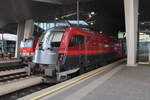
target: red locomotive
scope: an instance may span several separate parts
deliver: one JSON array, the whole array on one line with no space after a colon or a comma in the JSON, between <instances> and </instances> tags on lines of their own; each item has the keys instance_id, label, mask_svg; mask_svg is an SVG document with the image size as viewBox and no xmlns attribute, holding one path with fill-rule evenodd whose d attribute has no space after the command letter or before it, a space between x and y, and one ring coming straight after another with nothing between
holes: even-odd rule
<instances>
[{"instance_id":1,"label":"red locomotive","mask_svg":"<svg viewBox=\"0 0 150 100\"><path fill-rule=\"evenodd\" d=\"M37 74L43 76L44 80L47 82L57 81L61 81L66 79L73 74L79 72L84 72L89 69L93 69L95 67L92 65L99 65L104 62L109 62L120 58L123 56L121 44L117 39L107 36L107 35L94 32L87 28L81 28L69 26L67 27L55 27L48 30L42 36L39 42L35 52L35 55L33 59L33 63L30 64L28 71L29 74Z\"/></svg>"}]
</instances>

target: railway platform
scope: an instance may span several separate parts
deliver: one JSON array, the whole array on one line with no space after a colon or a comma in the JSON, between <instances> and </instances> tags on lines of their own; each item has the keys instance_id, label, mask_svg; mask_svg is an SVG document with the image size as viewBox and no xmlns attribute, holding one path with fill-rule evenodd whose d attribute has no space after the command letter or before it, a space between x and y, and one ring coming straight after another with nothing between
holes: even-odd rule
<instances>
[{"instance_id":1,"label":"railway platform","mask_svg":"<svg viewBox=\"0 0 150 100\"><path fill-rule=\"evenodd\" d=\"M21 100L149 100L150 96L149 94L150 92L150 86L149 88L150 82L150 67L147 65L139 65L136 67L128 67L127 68L125 64L118 65L114 65L116 66L112 68L108 68L113 65L112 63L111 65L105 66L106 67L101 70L97 69L95 70L100 70L95 72L96 71L89 72L76 78L67 81L48 88L32 94L25 97L18 99Z\"/></svg>"}]
</instances>

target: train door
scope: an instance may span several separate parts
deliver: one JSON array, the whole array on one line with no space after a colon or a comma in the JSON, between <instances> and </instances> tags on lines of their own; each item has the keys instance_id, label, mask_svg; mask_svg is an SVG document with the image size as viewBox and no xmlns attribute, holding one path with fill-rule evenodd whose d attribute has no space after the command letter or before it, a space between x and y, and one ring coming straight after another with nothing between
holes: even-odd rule
<instances>
[{"instance_id":1,"label":"train door","mask_svg":"<svg viewBox=\"0 0 150 100\"><path fill-rule=\"evenodd\" d=\"M83 52L82 48L83 50L84 36L78 35L74 35L76 36L73 36L69 44L68 51L69 55L67 60L67 64L72 66L69 67L75 68L79 68L81 64L82 52Z\"/></svg>"},{"instance_id":2,"label":"train door","mask_svg":"<svg viewBox=\"0 0 150 100\"><path fill-rule=\"evenodd\" d=\"M80 73L84 73L86 68L87 60L87 56L86 43L86 37L82 36L83 35L78 35L79 49L80 52L79 57Z\"/></svg>"},{"instance_id":3,"label":"train door","mask_svg":"<svg viewBox=\"0 0 150 100\"><path fill-rule=\"evenodd\" d=\"M78 35L79 49L80 53L79 58L79 63L81 64L85 64L86 60L87 56L86 58L86 47L85 43L86 41L86 37L79 35Z\"/></svg>"},{"instance_id":4,"label":"train door","mask_svg":"<svg viewBox=\"0 0 150 100\"><path fill-rule=\"evenodd\" d=\"M68 55L66 61L66 63L69 68L70 69L77 68L79 64L79 45L78 36L76 35L74 36L73 36L69 43L68 50Z\"/></svg>"}]
</instances>

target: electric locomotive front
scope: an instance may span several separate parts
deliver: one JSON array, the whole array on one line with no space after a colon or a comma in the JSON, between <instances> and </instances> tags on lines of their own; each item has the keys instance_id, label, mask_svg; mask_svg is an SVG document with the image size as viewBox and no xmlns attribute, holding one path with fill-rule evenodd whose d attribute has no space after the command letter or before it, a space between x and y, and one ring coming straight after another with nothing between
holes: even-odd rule
<instances>
[{"instance_id":1,"label":"electric locomotive front","mask_svg":"<svg viewBox=\"0 0 150 100\"><path fill-rule=\"evenodd\" d=\"M60 65L59 61L65 57L65 55L59 54L59 50L61 49L60 46L63 36L67 28L68 27L55 27L53 28L52 28L48 30L42 35L37 47L35 51L35 54L33 58L33 63L31 63L29 64L29 68L26 68L29 70L27 70L29 74L34 74L39 75L45 77L45 81L49 82L50 80L50 82L54 81L55 82L59 81L66 79L66 77L62 78L63 75L58 74L60 69L59 68L59 63Z\"/></svg>"},{"instance_id":2,"label":"electric locomotive front","mask_svg":"<svg viewBox=\"0 0 150 100\"><path fill-rule=\"evenodd\" d=\"M30 63L28 68L27 69L28 73L30 74L34 74L42 76L44 81L49 83L62 81L68 79L68 75L70 78L70 75L76 74L76 72L81 72L81 73L89 69L93 69L91 65L96 64L102 64L100 63L104 61L104 59L100 59L105 57L105 62L109 61L113 59L118 59L117 55L119 54L118 51L120 47L119 45L115 45L117 40L113 39L114 38L110 39L107 35L93 33L91 32L85 32L83 29L74 27L55 27L46 31L41 38L36 49L35 54L33 59L33 63Z\"/></svg>"}]
</instances>

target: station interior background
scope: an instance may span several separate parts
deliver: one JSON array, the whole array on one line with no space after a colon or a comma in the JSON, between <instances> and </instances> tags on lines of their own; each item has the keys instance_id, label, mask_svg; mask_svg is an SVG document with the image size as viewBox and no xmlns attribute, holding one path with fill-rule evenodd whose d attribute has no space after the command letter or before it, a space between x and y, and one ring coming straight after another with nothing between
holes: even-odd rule
<instances>
[{"instance_id":1,"label":"station interior background","mask_svg":"<svg viewBox=\"0 0 150 100\"><path fill-rule=\"evenodd\" d=\"M35 0L16 0L14 4L14 0L2 0L0 4L0 18L3 22L8 24L2 24L0 30L0 31L3 35L4 33L17 34L17 29L18 23L22 22L26 19L33 19L35 24L34 25L34 35L36 36L40 35L43 31L53 26L53 21L61 19L63 15L64 16L69 14L73 14L72 16L66 17L62 20L67 19L76 19L76 14L74 14L76 11L76 0L71 0L73 1L68 3L68 0L63 0L63 4L59 4L43 2L38 2ZM125 41L125 28L124 7L123 3L124 4L123 0L112 0L114 1L106 0L89 0L86 2L81 2L85 0L81 0L80 5L80 20L85 20L89 23L91 28L96 31L101 32L102 32L111 36L123 38L124 38ZM137 60L139 62L147 62L149 61L150 49L150 27L149 29L150 23L150 13L149 15L150 10L148 9L150 1L146 0L139 0L139 17L138 28L139 26L138 35L138 44L137 42L138 47L137 51L138 55ZM15 48L15 42L11 40L10 39L9 44L12 44L8 46L6 41L3 45L2 42L2 35L1 37L1 41L0 46L4 45L6 49L7 48ZM94 15L90 15L92 11L93 13L94 11ZM15 49L12 49L11 52ZM20 7L20 9L17 8ZM9 13L4 13L7 12Z\"/></svg>"},{"instance_id":2,"label":"station interior background","mask_svg":"<svg viewBox=\"0 0 150 100\"><path fill-rule=\"evenodd\" d=\"M150 0L0 0L0 100L12 100L16 100L16 98L29 97L33 94L33 98L42 97L41 99L51 97L51 94L59 97L57 93L61 91L68 96L61 98L66 95L61 94L60 99L67 100L78 99L78 97L82 99L85 97L87 98L92 95L95 98L107 98L104 100L120 98L121 99L137 100L141 97L141 100L149 100L150 96L150 89L149 85L150 81L150 17ZM71 20L78 28L70 28L68 29L54 26L64 26ZM80 27L81 24L86 26L86 28ZM83 32L79 30L83 28ZM105 35L97 35L99 34L107 34ZM25 100L30 100L28 99L22 99Z\"/></svg>"}]
</instances>

